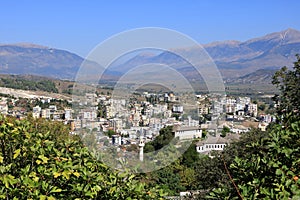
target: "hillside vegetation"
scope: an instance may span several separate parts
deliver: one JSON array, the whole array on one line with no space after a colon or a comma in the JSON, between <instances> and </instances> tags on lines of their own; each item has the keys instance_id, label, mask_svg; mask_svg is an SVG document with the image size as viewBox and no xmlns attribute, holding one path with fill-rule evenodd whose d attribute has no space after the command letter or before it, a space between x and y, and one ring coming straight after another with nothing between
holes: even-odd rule
<instances>
[{"instance_id":1,"label":"hillside vegetation","mask_svg":"<svg viewBox=\"0 0 300 200\"><path fill-rule=\"evenodd\" d=\"M42 91L58 93L58 89L56 87L54 82L50 80L44 79L46 80L33 81L35 80L28 80L20 78L16 77L18 78L6 77L8 78L0 78L0 86L2 87L6 87L16 89L26 90L37 91Z\"/></svg>"}]
</instances>

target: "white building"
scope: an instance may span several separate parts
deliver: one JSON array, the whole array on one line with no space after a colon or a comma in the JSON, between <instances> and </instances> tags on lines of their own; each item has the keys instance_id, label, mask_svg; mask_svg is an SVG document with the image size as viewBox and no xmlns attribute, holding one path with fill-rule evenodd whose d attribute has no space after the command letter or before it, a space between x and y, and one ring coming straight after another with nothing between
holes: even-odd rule
<instances>
[{"instance_id":1,"label":"white building","mask_svg":"<svg viewBox=\"0 0 300 200\"><path fill-rule=\"evenodd\" d=\"M183 111L183 106L181 105L173 105L172 111L176 113L182 113Z\"/></svg>"},{"instance_id":2,"label":"white building","mask_svg":"<svg viewBox=\"0 0 300 200\"><path fill-rule=\"evenodd\" d=\"M199 104L198 107L198 113L201 115L205 115L209 113L209 105L207 104Z\"/></svg>"},{"instance_id":3,"label":"white building","mask_svg":"<svg viewBox=\"0 0 300 200\"><path fill-rule=\"evenodd\" d=\"M122 143L122 137L119 135L112 135L112 144L115 145L121 145Z\"/></svg>"},{"instance_id":4,"label":"white building","mask_svg":"<svg viewBox=\"0 0 300 200\"><path fill-rule=\"evenodd\" d=\"M42 109L42 118L49 119L50 119L51 114L51 110L49 109Z\"/></svg>"},{"instance_id":5,"label":"white building","mask_svg":"<svg viewBox=\"0 0 300 200\"><path fill-rule=\"evenodd\" d=\"M240 134L241 133L245 133L249 131L249 128L246 127L242 125L234 125L231 129L230 127L230 131L234 133Z\"/></svg>"},{"instance_id":6,"label":"white building","mask_svg":"<svg viewBox=\"0 0 300 200\"><path fill-rule=\"evenodd\" d=\"M196 146L196 151L200 153L211 152L209 151L215 150L220 151L224 150L224 148L227 144L226 145L227 141L225 139L219 136L215 137L211 136L209 136L206 140L198 142Z\"/></svg>"},{"instance_id":7,"label":"white building","mask_svg":"<svg viewBox=\"0 0 300 200\"><path fill-rule=\"evenodd\" d=\"M224 138L219 135L216 136L216 137L209 135L205 140L201 141L196 144L196 151L199 153L205 153L203 154L209 153L214 150L217 151L223 151L226 145L232 142L233 141L238 140L240 136L239 134L227 134L226 138L225 136Z\"/></svg>"},{"instance_id":8,"label":"white building","mask_svg":"<svg viewBox=\"0 0 300 200\"><path fill-rule=\"evenodd\" d=\"M192 116L188 116L188 119L183 121L183 124L181 125L185 126L194 127L199 126L199 120L195 120L190 117Z\"/></svg>"},{"instance_id":9,"label":"white building","mask_svg":"<svg viewBox=\"0 0 300 200\"><path fill-rule=\"evenodd\" d=\"M97 105L96 99L97 95L94 93L86 93L85 98L86 102L84 103L87 104Z\"/></svg>"},{"instance_id":10,"label":"white building","mask_svg":"<svg viewBox=\"0 0 300 200\"><path fill-rule=\"evenodd\" d=\"M33 106L33 110L32 114L33 118L40 118L41 116L41 107L37 106L35 106L34 108Z\"/></svg>"},{"instance_id":11,"label":"white building","mask_svg":"<svg viewBox=\"0 0 300 200\"><path fill-rule=\"evenodd\" d=\"M237 97L237 103L244 105L250 104L251 100L251 98L249 97Z\"/></svg>"},{"instance_id":12,"label":"white building","mask_svg":"<svg viewBox=\"0 0 300 200\"><path fill-rule=\"evenodd\" d=\"M199 126L195 126L197 127L177 127L175 131L175 137L179 137L180 140L187 139L192 139L201 138L202 136L202 131Z\"/></svg>"},{"instance_id":13,"label":"white building","mask_svg":"<svg viewBox=\"0 0 300 200\"><path fill-rule=\"evenodd\" d=\"M211 112L215 114L220 114L224 112L224 106L223 102L213 101L212 106L212 110Z\"/></svg>"},{"instance_id":14,"label":"white building","mask_svg":"<svg viewBox=\"0 0 300 200\"><path fill-rule=\"evenodd\" d=\"M7 103L3 101L4 102L0 102L0 113L3 114L7 114L8 110L8 108Z\"/></svg>"},{"instance_id":15,"label":"white building","mask_svg":"<svg viewBox=\"0 0 300 200\"><path fill-rule=\"evenodd\" d=\"M110 119L109 121L114 130L118 132L119 131L121 131L124 127L125 129L125 124L122 119L118 118L112 118L114 119Z\"/></svg>"},{"instance_id":16,"label":"white building","mask_svg":"<svg viewBox=\"0 0 300 200\"><path fill-rule=\"evenodd\" d=\"M65 111L65 119L67 120L71 120L72 118L72 114L73 110L69 108L66 108Z\"/></svg>"},{"instance_id":17,"label":"white building","mask_svg":"<svg viewBox=\"0 0 300 200\"><path fill-rule=\"evenodd\" d=\"M92 121L96 119L97 117L97 112L94 110L86 110L82 112L82 115L83 119L89 120Z\"/></svg>"},{"instance_id":18,"label":"white building","mask_svg":"<svg viewBox=\"0 0 300 200\"><path fill-rule=\"evenodd\" d=\"M168 109L167 104L157 104L152 107L148 107L152 110L152 115L156 115L163 114L168 111Z\"/></svg>"},{"instance_id":19,"label":"white building","mask_svg":"<svg viewBox=\"0 0 300 200\"><path fill-rule=\"evenodd\" d=\"M257 104L255 104L251 103L247 105L247 110L249 114L253 115L253 117L257 117Z\"/></svg>"}]
</instances>

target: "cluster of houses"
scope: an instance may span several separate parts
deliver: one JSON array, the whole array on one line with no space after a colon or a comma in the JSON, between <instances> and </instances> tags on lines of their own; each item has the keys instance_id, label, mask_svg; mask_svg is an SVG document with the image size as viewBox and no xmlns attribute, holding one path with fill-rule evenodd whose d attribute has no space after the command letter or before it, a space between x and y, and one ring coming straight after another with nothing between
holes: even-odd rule
<instances>
[{"instance_id":1,"label":"cluster of houses","mask_svg":"<svg viewBox=\"0 0 300 200\"><path fill-rule=\"evenodd\" d=\"M58 110L56 105L49 105L49 107L44 109L43 109L39 106L37 106L33 107L32 114L33 117L36 118L41 118L57 120L71 120L72 118L72 109L70 108L65 108L62 110Z\"/></svg>"},{"instance_id":2,"label":"cluster of houses","mask_svg":"<svg viewBox=\"0 0 300 200\"><path fill-rule=\"evenodd\" d=\"M211 119L207 119L204 123L199 123L199 119L192 118L191 116L185 116L185 108L180 102L178 97L172 93L161 95L144 93L145 101L133 101L129 102L124 99L114 99L103 96L96 97L91 94L87 94L87 101L82 104L88 105L77 113L82 113L80 117L74 118L76 128L80 128L96 129L100 132L106 132L112 129L115 134L111 139L111 144L115 145L138 144L141 134L146 143L153 140L159 133L160 129L167 126L173 126L174 135L180 140L197 139L201 140L197 146L197 152L202 153L206 153L215 150L223 150L226 145L236 139L238 139L240 134L249 131L249 127L240 124L247 119L257 117L257 105L251 102L250 97L239 97L235 98L223 96L219 96L197 95L197 111L199 116L211 115ZM94 106L98 104L105 106L106 118L98 118L96 114L97 111ZM230 129L230 133L224 137L219 136L224 126ZM100 141L107 136L103 135L98 137ZM203 131L204 130L208 133L204 138Z\"/></svg>"},{"instance_id":3,"label":"cluster of houses","mask_svg":"<svg viewBox=\"0 0 300 200\"><path fill-rule=\"evenodd\" d=\"M274 120L274 117L270 115L262 115L258 116L257 104L251 102L249 97L234 97L207 95L197 95L195 105L197 105L197 118L187 115L186 108L181 102L179 97L172 93L159 94L155 94L144 92L142 95L144 101L130 101L123 99L114 99L108 96L102 95L97 96L95 93L88 93L83 97L84 101L72 102L79 106L67 107L59 110L56 105L49 104L48 108L37 106L33 107L31 115L35 118L42 118L60 121L70 124L72 133L82 129L91 130L97 132L97 142L101 143L104 139L109 140L111 145L116 145L139 144L140 135L144 138L146 142L152 141L159 133L160 129L167 126L173 126L174 135L180 140L197 139L201 139L197 146L197 152L202 153L206 153L215 150L223 150L226 145L232 141L239 138L240 134L248 131L250 128L240 123L251 118L262 119L258 126L264 131L268 124ZM0 102L0 113L5 114L9 112L8 105L6 99L2 98ZM228 127L231 132L224 137L219 136L224 127ZM105 133L111 130L114 134L110 139ZM205 116L206 120L199 123L199 118ZM42 99L44 103L50 103L49 99ZM204 138L203 133L204 129L207 133Z\"/></svg>"}]
</instances>

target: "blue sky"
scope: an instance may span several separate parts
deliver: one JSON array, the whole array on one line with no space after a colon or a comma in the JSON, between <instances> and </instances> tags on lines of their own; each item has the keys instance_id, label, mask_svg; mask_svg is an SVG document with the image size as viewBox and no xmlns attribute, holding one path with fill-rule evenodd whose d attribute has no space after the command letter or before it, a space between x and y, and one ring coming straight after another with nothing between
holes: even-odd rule
<instances>
[{"instance_id":1,"label":"blue sky","mask_svg":"<svg viewBox=\"0 0 300 200\"><path fill-rule=\"evenodd\" d=\"M0 43L12 43L27 42L39 44L55 48L64 49L78 54L85 57L97 44L113 35L126 30L143 27L160 27L172 29L183 33L193 38L200 43L207 43L215 41L230 40L239 40L241 41L290 28L300 29L299 11L300 1L296 0L239 0L235 1L231 0L184 0L180 1L172 0L156 0L146 1L122 0L92 1L80 0L76 1L50 0L46 1L20 0L2 0L0 4L1 9L0 14L1 23L0 28Z\"/></svg>"}]
</instances>

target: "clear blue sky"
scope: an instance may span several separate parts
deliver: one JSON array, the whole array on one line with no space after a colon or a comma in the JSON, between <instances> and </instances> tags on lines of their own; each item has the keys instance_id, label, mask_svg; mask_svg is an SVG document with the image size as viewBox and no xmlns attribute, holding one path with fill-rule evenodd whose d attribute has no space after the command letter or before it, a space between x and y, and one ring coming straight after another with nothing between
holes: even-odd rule
<instances>
[{"instance_id":1,"label":"clear blue sky","mask_svg":"<svg viewBox=\"0 0 300 200\"><path fill-rule=\"evenodd\" d=\"M0 2L0 16L1 21L0 30L0 43L11 43L28 42L68 50L85 57L91 49L96 45L107 38L122 31L142 27L161 27L173 29L188 35L203 44L215 41L228 40L238 40L243 41L254 37L258 37L268 33L280 31L289 28L294 28L300 30L300 20L299 15L300 1L298 0L223 0L184 0L180 1L172 0L154 0L148 1L118 0L96 1L80 0L76 1L62 0L35 1L31 0L8 0Z\"/></svg>"}]
</instances>

